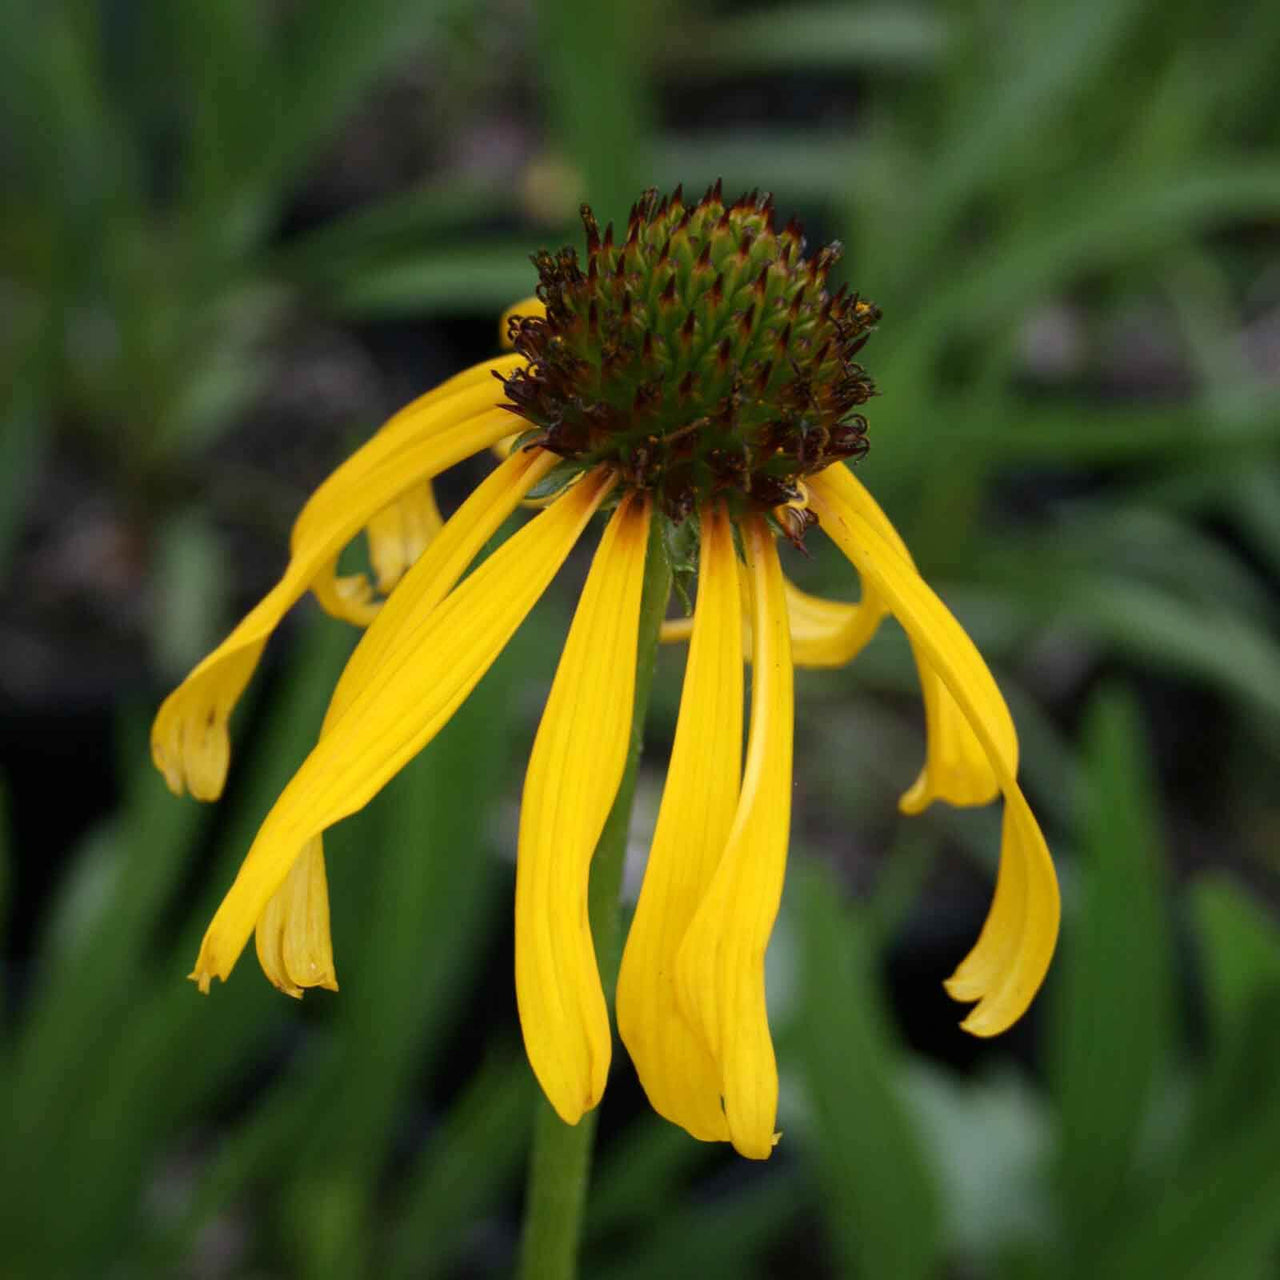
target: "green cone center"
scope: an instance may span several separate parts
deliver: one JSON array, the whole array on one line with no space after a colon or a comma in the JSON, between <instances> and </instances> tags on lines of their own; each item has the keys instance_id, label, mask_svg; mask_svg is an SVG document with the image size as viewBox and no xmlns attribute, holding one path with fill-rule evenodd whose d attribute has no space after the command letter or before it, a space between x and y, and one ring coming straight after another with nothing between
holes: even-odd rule
<instances>
[{"instance_id":1,"label":"green cone center","mask_svg":"<svg viewBox=\"0 0 1280 1280\"><path fill-rule=\"evenodd\" d=\"M827 274L840 255L835 243L806 258L804 237L794 220L778 231L772 198L752 194L726 206L718 183L697 203L686 206L678 189L669 199L649 190L631 210L626 239L615 245L611 225L602 236L588 206L581 209L587 237L585 270L574 249L534 254L546 319L516 316L511 320L511 338L530 365L504 381L511 407L533 425L539 442L582 468L607 462L618 469L626 486L653 491L666 514L678 522L709 497L728 496L736 506L773 507L796 499L800 480L840 459L860 457L867 450L867 420L858 410L875 392L873 381L853 359L879 318L879 309L843 288L833 294L827 290Z\"/></svg>"}]
</instances>

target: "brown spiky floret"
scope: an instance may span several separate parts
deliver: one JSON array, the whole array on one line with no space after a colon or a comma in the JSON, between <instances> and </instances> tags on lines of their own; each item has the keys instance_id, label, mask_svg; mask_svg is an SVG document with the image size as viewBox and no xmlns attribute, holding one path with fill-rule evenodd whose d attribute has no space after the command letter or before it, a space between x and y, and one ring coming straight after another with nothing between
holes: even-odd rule
<instances>
[{"instance_id":1,"label":"brown spiky floret","mask_svg":"<svg viewBox=\"0 0 1280 1280\"><path fill-rule=\"evenodd\" d=\"M872 379L853 359L879 318L878 308L843 289L829 294L826 277L841 253L837 242L806 258L804 237L794 219L777 230L772 197L753 192L726 205L718 181L698 202L686 206L680 188L667 198L650 189L632 208L624 241L615 247L612 223L602 233L588 205L581 208L586 234L586 267L572 248L533 255L547 318L512 317L510 338L530 365L503 380L509 406L537 429L537 442L584 467L607 461L617 467L625 485L653 491L666 514L678 522L709 496L728 495L737 507L771 508L797 498L799 480L841 459L861 457L867 449L866 418L855 410L876 393Z\"/></svg>"}]
</instances>

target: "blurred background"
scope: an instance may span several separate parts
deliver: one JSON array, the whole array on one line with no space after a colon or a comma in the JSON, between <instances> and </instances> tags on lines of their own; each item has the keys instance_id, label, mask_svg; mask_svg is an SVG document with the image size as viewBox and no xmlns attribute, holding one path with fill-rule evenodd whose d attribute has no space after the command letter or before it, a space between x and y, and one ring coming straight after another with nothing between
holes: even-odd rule
<instances>
[{"instance_id":1,"label":"blurred background","mask_svg":"<svg viewBox=\"0 0 1280 1280\"><path fill-rule=\"evenodd\" d=\"M863 475L992 664L1021 730L1024 783L1061 868L1065 930L1052 974L1029 1018L994 1043L967 1038L939 984L975 939L992 891L998 811L896 814L923 755L923 720L906 642L891 626L849 670L800 674L792 867L770 960L771 1012L782 1072L781 1146L763 1166L691 1140L650 1113L622 1051L603 1105L583 1267L590 1277L1163 1278L1262 1280L1280 1263L1280 232L1280 7L1265 0L930 0L732 4L724 0L217 0L4 0L0 51L0 785L3 795L0 1269L10 1277L499 1277L513 1267L534 1088L519 1045L511 977L512 852L521 773L582 575L573 565L454 723L369 809L332 833L330 867L340 995L278 996L246 955L230 983L201 1000L185 980L203 926L276 792L306 753L355 632L302 605L277 637L234 722L234 772L217 807L171 798L148 762L147 727L159 700L283 568L289 524L312 486L402 402L496 349L498 311L532 290L531 251L580 241L579 200L618 220L644 186L765 188L820 241L843 240L842 277L885 309L863 359L879 381ZM633 894L674 728L682 653L661 654L635 820ZM812 537L813 560L786 566L807 587L854 599L852 576ZM446 512L484 471L480 462L442 479Z\"/></svg>"}]
</instances>

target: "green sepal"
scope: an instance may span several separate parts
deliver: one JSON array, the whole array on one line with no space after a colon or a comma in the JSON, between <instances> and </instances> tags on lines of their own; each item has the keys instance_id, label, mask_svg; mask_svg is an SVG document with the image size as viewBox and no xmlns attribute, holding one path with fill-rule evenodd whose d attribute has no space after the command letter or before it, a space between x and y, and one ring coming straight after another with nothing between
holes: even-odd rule
<instances>
[{"instance_id":1,"label":"green sepal","mask_svg":"<svg viewBox=\"0 0 1280 1280\"><path fill-rule=\"evenodd\" d=\"M662 521L662 538L672 570L673 588L679 597L685 617L693 614L693 583L697 573L700 542L700 523L696 510L685 520L677 522L660 513L659 517Z\"/></svg>"},{"instance_id":2,"label":"green sepal","mask_svg":"<svg viewBox=\"0 0 1280 1280\"><path fill-rule=\"evenodd\" d=\"M564 491L584 470L581 460L569 459L557 464L536 484L525 495L525 501L539 501L555 497Z\"/></svg>"}]
</instances>

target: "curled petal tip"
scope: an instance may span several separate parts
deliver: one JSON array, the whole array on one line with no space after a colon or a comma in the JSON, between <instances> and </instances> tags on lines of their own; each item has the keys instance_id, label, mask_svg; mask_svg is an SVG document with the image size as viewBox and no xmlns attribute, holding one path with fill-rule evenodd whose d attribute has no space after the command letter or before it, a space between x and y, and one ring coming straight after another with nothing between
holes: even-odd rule
<instances>
[{"instance_id":1,"label":"curled petal tip","mask_svg":"<svg viewBox=\"0 0 1280 1280\"><path fill-rule=\"evenodd\" d=\"M197 800L209 802L219 799L224 787L230 762L230 741L227 723L229 709L216 701L219 691L207 678L189 679L163 703L153 726L151 744L153 761L172 793L179 796L188 792Z\"/></svg>"}]
</instances>

